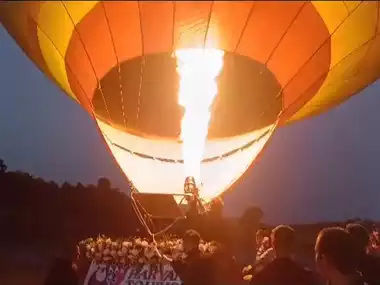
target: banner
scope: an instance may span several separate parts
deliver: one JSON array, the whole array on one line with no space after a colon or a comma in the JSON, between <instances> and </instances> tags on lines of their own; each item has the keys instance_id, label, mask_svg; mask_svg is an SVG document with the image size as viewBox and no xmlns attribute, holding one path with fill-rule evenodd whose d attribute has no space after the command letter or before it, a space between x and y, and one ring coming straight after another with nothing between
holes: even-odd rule
<instances>
[{"instance_id":1,"label":"banner","mask_svg":"<svg viewBox=\"0 0 380 285\"><path fill-rule=\"evenodd\" d=\"M92 263L89 268L83 285L181 285L182 282L171 266L167 264L164 265L162 272L149 265L144 265L141 269L134 266L109 265Z\"/></svg>"}]
</instances>

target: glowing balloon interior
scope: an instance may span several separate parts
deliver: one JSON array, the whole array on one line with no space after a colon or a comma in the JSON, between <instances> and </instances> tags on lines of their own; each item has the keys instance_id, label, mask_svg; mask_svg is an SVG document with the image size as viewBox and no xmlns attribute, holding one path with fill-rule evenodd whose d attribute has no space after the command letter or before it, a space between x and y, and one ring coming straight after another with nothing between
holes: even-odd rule
<instances>
[{"instance_id":1,"label":"glowing balloon interior","mask_svg":"<svg viewBox=\"0 0 380 285\"><path fill-rule=\"evenodd\" d=\"M184 178L188 173L200 178L202 198L209 200L225 191L245 172L269 140L276 126L308 118L326 111L340 104L379 78L380 74L380 1L121 1L1 1L0 6L0 22L32 61L52 80L94 117L101 133L117 162L139 191L146 192L182 194Z\"/></svg>"}]
</instances>

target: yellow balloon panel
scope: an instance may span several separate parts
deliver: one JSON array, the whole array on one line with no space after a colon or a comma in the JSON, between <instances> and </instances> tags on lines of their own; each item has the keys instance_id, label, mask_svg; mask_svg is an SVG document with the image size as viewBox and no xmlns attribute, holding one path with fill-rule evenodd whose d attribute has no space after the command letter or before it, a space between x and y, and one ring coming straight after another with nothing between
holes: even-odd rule
<instances>
[{"instance_id":1,"label":"yellow balloon panel","mask_svg":"<svg viewBox=\"0 0 380 285\"><path fill-rule=\"evenodd\" d=\"M375 80L379 77L378 67L378 59L380 54L375 52L369 52L375 40L379 37L378 24L379 6L377 2L363 2L352 7L340 24L336 26L331 36L332 48L332 54L331 67L327 77L315 96L301 108L292 120L298 120L311 115L323 112L352 95ZM363 61L373 61L366 70L358 71ZM336 20L331 16L332 21ZM326 20L331 18L326 16Z\"/></svg>"},{"instance_id":2,"label":"yellow balloon panel","mask_svg":"<svg viewBox=\"0 0 380 285\"><path fill-rule=\"evenodd\" d=\"M94 6L97 2L88 2L81 5L75 5L75 2L65 1L49 1L41 4L39 15L37 20L38 24L38 37L42 54L49 69L52 74L66 92L72 92L68 81L64 57L72 34L76 25Z\"/></svg>"},{"instance_id":3,"label":"yellow balloon panel","mask_svg":"<svg viewBox=\"0 0 380 285\"><path fill-rule=\"evenodd\" d=\"M35 1L25 2L5 2L0 3L0 22L6 27L8 31L15 39L23 50L34 63L51 79L56 83L69 95L76 100L76 98L68 84L64 84L60 77L50 73L50 67L43 55L39 38L41 32L37 25L41 6L39 2ZM48 48L53 57L56 57L57 51L52 45L49 39L44 35L42 35L43 41L49 42L50 46ZM61 64L64 60L61 55L59 59L56 63ZM65 71L63 73L65 76Z\"/></svg>"}]
</instances>

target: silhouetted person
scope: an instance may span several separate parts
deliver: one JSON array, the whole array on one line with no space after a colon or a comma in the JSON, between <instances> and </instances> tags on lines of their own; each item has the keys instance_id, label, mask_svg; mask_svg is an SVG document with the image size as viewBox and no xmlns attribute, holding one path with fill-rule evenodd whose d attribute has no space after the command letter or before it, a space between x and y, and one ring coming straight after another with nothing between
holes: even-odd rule
<instances>
[{"instance_id":1,"label":"silhouetted person","mask_svg":"<svg viewBox=\"0 0 380 285\"><path fill-rule=\"evenodd\" d=\"M66 258L56 258L53 262L51 267L44 281L44 285L79 285L79 280L77 275L74 269L73 270L72 262L70 259Z\"/></svg>"},{"instance_id":2,"label":"silhouetted person","mask_svg":"<svg viewBox=\"0 0 380 285\"><path fill-rule=\"evenodd\" d=\"M230 233L226 227L226 222L223 216L223 212L224 204L221 198L217 198L210 202L210 208L208 212L204 216L202 223L202 228L201 235L204 240L209 241L215 241L229 247L231 246L231 239L229 235Z\"/></svg>"},{"instance_id":3,"label":"silhouetted person","mask_svg":"<svg viewBox=\"0 0 380 285\"><path fill-rule=\"evenodd\" d=\"M187 230L183 237L183 243L184 251L187 256L183 259L173 260L164 255L162 257L164 258L172 264L174 270L179 276L184 285L212 285L214 284L213 280L215 272L215 264L210 256L206 256L201 253L199 249L200 237L199 233L194 230Z\"/></svg>"},{"instance_id":4,"label":"silhouetted person","mask_svg":"<svg viewBox=\"0 0 380 285\"><path fill-rule=\"evenodd\" d=\"M61 251L58 257L54 259L45 279L44 285L79 285L79 279L77 271L77 266L76 262L79 257L79 248L76 246L72 246L71 243L66 243L61 249Z\"/></svg>"},{"instance_id":5,"label":"silhouetted person","mask_svg":"<svg viewBox=\"0 0 380 285\"><path fill-rule=\"evenodd\" d=\"M359 251L360 256L358 269L363 276L363 280L370 285L375 285L380 284L380 260L378 257L368 253L367 250L369 246L370 236L368 232L364 226L357 224L347 224L346 229L353 239Z\"/></svg>"},{"instance_id":6,"label":"silhouetted person","mask_svg":"<svg viewBox=\"0 0 380 285\"><path fill-rule=\"evenodd\" d=\"M323 229L318 235L315 248L315 255L317 267L321 275L325 278L329 285L363 285L365 284L357 270L359 265L359 258L360 254L353 239L348 232L341 228L337 227Z\"/></svg>"},{"instance_id":7,"label":"silhouetted person","mask_svg":"<svg viewBox=\"0 0 380 285\"><path fill-rule=\"evenodd\" d=\"M239 260L241 260L243 266L250 264L254 264L256 260L257 250L255 238L256 238L256 232L260 225L260 222L263 217L263 211L258 207L253 206L249 208L244 212L239 221L240 227L240 240L238 244L239 256L240 254Z\"/></svg>"},{"instance_id":8,"label":"silhouetted person","mask_svg":"<svg viewBox=\"0 0 380 285\"><path fill-rule=\"evenodd\" d=\"M198 201L195 199L190 199L188 202L188 206L189 206L188 210L186 214L186 227L198 231L200 229L204 219L204 217L200 214L199 209Z\"/></svg>"},{"instance_id":9,"label":"silhouetted person","mask_svg":"<svg viewBox=\"0 0 380 285\"><path fill-rule=\"evenodd\" d=\"M311 285L315 284L313 277L312 272L304 268L293 260L295 245L295 232L291 227L282 225L275 228L272 232L272 242L275 258L271 261L259 272L255 274L251 280L250 285L290 285L294 284L301 285Z\"/></svg>"},{"instance_id":10,"label":"silhouetted person","mask_svg":"<svg viewBox=\"0 0 380 285\"><path fill-rule=\"evenodd\" d=\"M216 249L211 255L215 263L214 276L213 280L216 285L230 284L231 285L237 285L243 281L243 276L241 272L241 268L238 265L234 256L233 256L229 247L221 243L213 243Z\"/></svg>"}]
</instances>

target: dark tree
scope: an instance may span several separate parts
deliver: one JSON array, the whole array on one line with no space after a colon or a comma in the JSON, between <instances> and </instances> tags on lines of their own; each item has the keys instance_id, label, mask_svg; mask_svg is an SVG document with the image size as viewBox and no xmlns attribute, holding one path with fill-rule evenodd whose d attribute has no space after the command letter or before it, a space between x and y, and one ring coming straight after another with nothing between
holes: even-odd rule
<instances>
[{"instance_id":1,"label":"dark tree","mask_svg":"<svg viewBox=\"0 0 380 285\"><path fill-rule=\"evenodd\" d=\"M104 233L113 237L127 236L134 235L137 228L141 226L133 209L130 198L116 189L111 189L111 182L107 179L100 179L98 187L91 185L84 186L81 182L74 186L65 181L60 188L54 181L45 181L41 178L35 177L27 173L19 171L17 172L4 172L0 180L0 187L2 194L0 201L0 207L6 215L7 219L0 219L0 224L7 229L0 236L0 240L4 242L21 243L54 243L54 246L61 244L74 244L82 239Z\"/></svg>"},{"instance_id":2,"label":"dark tree","mask_svg":"<svg viewBox=\"0 0 380 285\"><path fill-rule=\"evenodd\" d=\"M82 183L78 182L76 186L77 189L84 189L84 187Z\"/></svg>"},{"instance_id":3,"label":"dark tree","mask_svg":"<svg viewBox=\"0 0 380 285\"><path fill-rule=\"evenodd\" d=\"M51 182L48 182L50 188L51 187L53 189L58 189L59 187L57 183L53 181L49 181Z\"/></svg>"},{"instance_id":4,"label":"dark tree","mask_svg":"<svg viewBox=\"0 0 380 285\"><path fill-rule=\"evenodd\" d=\"M0 159L0 174L4 174L7 170L7 166L5 165L4 160Z\"/></svg>"},{"instance_id":5,"label":"dark tree","mask_svg":"<svg viewBox=\"0 0 380 285\"><path fill-rule=\"evenodd\" d=\"M102 177L98 179L97 188L99 189L106 190L110 190L111 188L111 183L109 179L104 177Z\"/></svg>"},{"instance_id":6,"label":"dark tree","mask_svg":"<svg viewBox=\"0 0 380 285\"><path fill-rule=\"evenodd\" d=\"M61 188L64 189L68 189L72 188L72 185L66 181L62 184Z\"/></svg>"}]
</instances>

